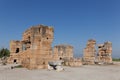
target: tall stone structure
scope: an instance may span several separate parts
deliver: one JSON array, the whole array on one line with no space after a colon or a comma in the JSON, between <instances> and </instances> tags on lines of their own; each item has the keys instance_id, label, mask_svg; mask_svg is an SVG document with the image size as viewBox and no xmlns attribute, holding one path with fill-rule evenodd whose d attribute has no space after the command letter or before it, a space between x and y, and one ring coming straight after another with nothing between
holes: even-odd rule
<instances>
[{"instance_id":1,"label":"tall stone structure","mask_svg":"<svg viewBox=\"0 0 120 80\"><path fill-rule=\"evenodd\" d=\"M105 44L99 44L98 47L98 61L104 63L108 64L111 63L112 63L112 43L108 41L108 42L103 43Z\"/></svg>"},{"instance_id":2,"label":"tall stone structure","mask_svg":"<svg viewBox=\"0 0 120 80\"><path fill-rule=\"evenodd\" d=\"M15 40L17 41L14 40L10 41L10 56L8 60L8 63L20 63L21 61L19 57L19 53L22 52L22 42L17 40Z\"/></svg>"},{"instance_id":3,"label":"tall stone structure","mask_svg":"<svg viewBox=\"0 0 120 80\"><path fill-rule=\"evenodd\" d=\"M10 42L10 56L8 60L8 63L18 63L22 64L22 66L27 68L30 69L48 68L49 62L52 62L57 61L61 59L65 61L66 60L73 66L77 66L81 65L81 60L75 59L73 57L73 47L69 45L58 45L54 47L54 54L51 46L53 40L54 34L54 29L52 27L41 25L37 25L39 26L32 26L32 27L28 29L23 33L22 40L18 41L13 40L11 41Z\"/></svg>"},{"instance_id":4,"label":"tall stone structure","mask_svg":"<svg viewBox=\"0 0 120 80\"><path fill-rule=\"evenodd\" d=\"M86 47L84 50L83 61L84 59L84 64L94 64L95 61L96 51L95 47L96 41L92 39L91 39L89 40L88 41Z\"/></svg>"},{"instance_id":5,"label":"tall stone structure","mask_svg":"<svg viewBox=\"0 0 120 80\"><path fill-rule=\"evenodd\" d=\"M10 44L10 53L11 51L10 57L8 61L10 63L20 63L25 67L30 68L28 69L42 68L46 68L48 64L48 60L49 61L53 59L52 53L52 49L51 46L53 39L54 35L54 31L52 27L50 27L42 25L37 25L39 26L34 26L30 28L23 33L23 36L21 41L11 41Z\"/></svg>"}]
</instances>

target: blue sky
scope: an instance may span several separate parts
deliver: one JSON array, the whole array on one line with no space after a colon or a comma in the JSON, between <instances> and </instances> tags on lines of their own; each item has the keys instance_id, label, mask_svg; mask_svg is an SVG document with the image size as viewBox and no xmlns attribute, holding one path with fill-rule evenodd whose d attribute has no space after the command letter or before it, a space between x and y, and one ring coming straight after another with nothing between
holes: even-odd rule
<instances>
[{"instance_id":1,"label":"blue sky","mask_svg":"<svg viewBox=\"0 0 120 80\"><path fill-rule=\"evenodd\" d=\"M84 53L82 53L82 52L86 45L88 39L95 39L97 42L97 44L102 43L106 41L111 41L113 44L113 57L120 57L120 31L120 0L0 0L0 47L5 47L9 48L9 44L10 40L21 40L22 36L22 33L31 26L35 25L42 24L54 27L55 31L54 37L53 46L59 44L70 44L74 46L74 50L75 54L79 56Z\"/></svg>"}]
</instances>

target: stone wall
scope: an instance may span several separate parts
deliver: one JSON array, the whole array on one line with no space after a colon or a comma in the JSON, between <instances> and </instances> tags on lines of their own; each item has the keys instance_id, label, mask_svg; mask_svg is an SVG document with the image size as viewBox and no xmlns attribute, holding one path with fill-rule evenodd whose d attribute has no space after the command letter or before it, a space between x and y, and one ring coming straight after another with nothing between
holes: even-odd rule
<instances>
[{"instance_id":1,"label":"stone wall","mask_svg":"<svg viewBox=\"0 0 120 80\"><path fill-rule=\"evenodd\" d=\"M28 69L41 68L46 68L48 64L48 61L53 59L52 53L52 49L51 45L53 40L54 34L54 29L51 27L46 26L42 25L37 25L39 26L33 26L27 30L23 33L23 36L21 41L11 41L10 44L10 58L8 59L8 63L20 63L25 67L30 68Z\"/></svg>"},{"instance_id":2,"label":"stone wall","mask_svg":"<svg viewBox=\"0 0 120 80\"><path fill-rule=\"evenodd\" d=\"M84 64L94 64L95 60L96 53L95 44L96 46L96 41L92 39L88 40L86 47L84 50L83 61L84 59Z\"/></svg>"},{"instance_id":3,"label":"stone wall","mask_svg":"<svg viewBox=\"0 0 120 80\"><path fill-rule=\"evenodd\" d=\"M23 52L22 51L22 45L21 41L19 41L15 40L17 41L13 40L11 41L10 42L10 56L8 60L8 63L21 63L21 61L19 57L19 53Z\"/></svg>"},{"instance_id":4,"label":"stone wall","mask_svg":"<svg viewBox=\"0 0 120 80\"><path fill-rule=\"evenodd\" d=\"M106 64L111 63L112 63L112 43L108 41L108 42L103 43L105 44L99 44L98 47L98 61L102 63L108 63Z\"/></svg>"},{"instance_id":5,"label":"stone wall","mask_svg":"<svg viewBox=\"0 0 120 80\"><path fill-rule=\"evenodd\" d=\"M82 65L81 59L74 58L73 55L73 46L69 45L65 45L63 44L61 45L56 45L54 48L54 59L57 60L63 60L65 66L77 67Z\"/></svg>"},{"instance_id":6,"label":"stone wall","mask_svg":"<svg viewBox=\"0 0 120 80\"><path fill-rule=\"evenodd\" d=\"M64 65L72 67L78 67L82 65L82 60L79 58L70 58L68 61L64 61Z\"/></svg>"},{"instance_id":7,"label":"stone wall","mask_svg":"<svg viewBox=\"0 0 120 80\"><path fill-rule=\"evenodd\" d=\"M97 63L102 64L108 64L112 63L112 43L108 41L108 42L103 43L105 44L98 44L98 50L96 53L95 47L96 41L94 40L88 40L88 42L85 49L84 49L83 64L96 64L94 63L99 64Z\"/></svg>"},{"instance_id":8,"label":"stone wall","mask_svg":"<svg viewBox=\"0 0 120 80\"><path fill-rule=\"evenodd\" d=\"M73 58L73 47L70 45L57 45L55 46L54 47L54 58L58 60L61 59L68 59Z\"/></svg>"},{"instance_id":9,"label":"stone wall","mask_svg":"<svg viewBox=\"0 0 120 80\"><path fill-rule=\"evenodd\" d=\"M73 65L76 66L78 62L79 64L77 65L81 64L80 60L74 60L73 55L73 47L69 45L58 45L54 47L54 49L53 51L51 45L53 40L54 34L54 29L52 27L41 25L37 25L39 26L32 26L32 27L28 29L23 33L22 40L18 41L12 40L10 43L10 56L8 60L8 63L19 63L23 65L21 66L28 68L28 69L32 69L47 68L48 66L48 62L53 61L57 61L62 59L63 60L69 62L73 67Z\"/></svg>"}]
</instances>

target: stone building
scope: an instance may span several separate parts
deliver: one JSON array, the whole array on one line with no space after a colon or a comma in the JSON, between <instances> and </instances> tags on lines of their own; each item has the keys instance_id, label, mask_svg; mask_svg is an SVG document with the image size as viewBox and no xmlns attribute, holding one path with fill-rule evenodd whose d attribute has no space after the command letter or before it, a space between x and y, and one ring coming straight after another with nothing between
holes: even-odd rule
<instances>
[{"instance_id":1,"label":"stone building","mask_svg":"<svg viewBox=\"0 0 120 80\"><path fill-rule=\"evenodd\" d=\"M112 43L108 41L108 42L103 43L105 44L99 44L98 47L98 60L99 62L109 64L107 63L112 63Z\"/></svg>"},{"instance_id":2,"label":"stone building","mask_svg":"<svg viewBox=\"0 0 120 80\"><path fill-rule=\"evenodd\" d=\"M19 63L23 65L21 66L28 68L28 69L32 69L47 68L49 64L49 62L54 62L59 60L62 59L65 61L65 60L70 61L70 59L74 59L73 56L73 47L69 45L59 45L54 47L54 51L53 51L51 46L54 36L54 29L52 27L41 25L37 25L39 26L32 26L32 27L28 29L23 33L22 40L18 41L13 40L11 41L10 42L10 56L8 60L8 63ZM74 63L80 62L80 60L76 61L77 60L72 60L71 63L72 63L76 62Z\"/></svg>"},{"instance_id":3,"label":"stone building","mask_svg":"<svg viewBox=\"0 0 120 80\"><path fill-rule=\"evenodd\" d=\"M95 50L96 41L92 39L88 40L86 47L85 49L84 47L84 55L83 56L84 64L94 64L95 63L96 49Z\"/></svg>"},{"instance_id":4,"label":"stone building","mask_svg":"<svg viewBox=\"0 0 120 80\"><path fill-rule=\"evenodd\" d=\"M49 61L53 59L52 53L52 49L51 45L53 40L54 34L54 29L51 27L46 26L42 25L37 25L39 26L34 26L30 28L23 33L23 36L21 41L11 41L10 44L10 58L8 59L8 63L20 63L25 67L30 68L28 69L42 68L46 68L48 64L48 60Z\"/></svg>"}]
</instances>

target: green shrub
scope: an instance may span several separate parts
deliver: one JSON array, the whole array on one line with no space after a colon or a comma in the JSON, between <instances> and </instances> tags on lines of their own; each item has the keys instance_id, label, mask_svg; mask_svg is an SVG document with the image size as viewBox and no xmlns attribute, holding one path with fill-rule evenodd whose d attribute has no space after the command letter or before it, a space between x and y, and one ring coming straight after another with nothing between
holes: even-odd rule
<instances>
[{"instance_id":1,"label":"green shrub","mask_svg":"<svg viewBox=\"0 0 120 80\"><path fill-rule=\"evenodd\" d=\"M3 48L1 49L0 50L0 58L1 58L5 57L3 58L8 57L10 56L10 51L6 48L7 49Z\"/></svg>"},{"instance_id":2,"label":"green shrub","mask_svg":"<svg viewBox=\"0 0 120 80\"><path fill-rule=\"evenodd\" d=\"M120 58L114 58L111 60L116 61L120 61Z\"/></svg>"}]
</instances>

